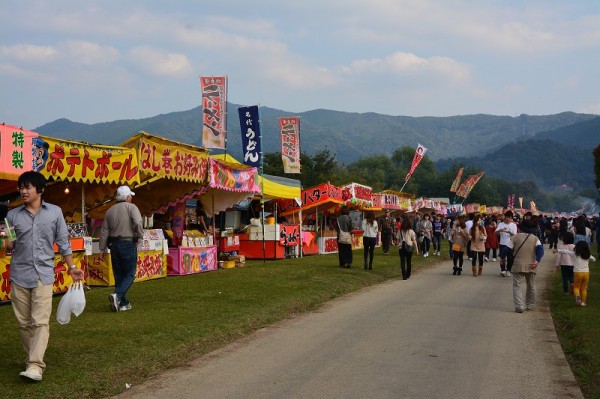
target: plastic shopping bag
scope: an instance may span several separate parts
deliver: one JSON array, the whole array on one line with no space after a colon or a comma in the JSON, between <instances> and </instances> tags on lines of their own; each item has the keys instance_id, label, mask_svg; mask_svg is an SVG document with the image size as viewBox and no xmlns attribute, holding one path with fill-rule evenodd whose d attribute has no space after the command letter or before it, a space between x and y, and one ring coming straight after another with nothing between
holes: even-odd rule
<instances>
[{"instance_id":1,"label":"plastic shopping bag","mask_svg":"<svg viewBox=\"0 0 600 399\"><path fill-rule=\"evenodd\" d=\"M71 313L78 317L83 312L86 303L83 285L81 281L72 282L68 290L61 299L58 306L56 317L59 324L69 324L71 317Z\"/></svg>"},{"instance_id":2,"label":"plastic shopping bag","mask_svg":"<svg viewBox=\"0 0 600 399\"><path fill-rule=\"evenodd\" d=\"M79 316L84 310L86 302L83 285L81 281L77 281L72 287L73 291L73 298L72 302L71 311L75 316Z\"/></svg>"},{"instance_id":3,"label":"plastic shopping bag","mask_svg":"<svg viewBox=\"0 0 600 399\"><path fill-rule=\"evenodd\" d=\"M74 296L73 288L73 284L71 284L67 292L63 296L60 301L57 310L56 317L58 324L68 324L70 321L72 304Z\"/></svg>"}]
</instances>

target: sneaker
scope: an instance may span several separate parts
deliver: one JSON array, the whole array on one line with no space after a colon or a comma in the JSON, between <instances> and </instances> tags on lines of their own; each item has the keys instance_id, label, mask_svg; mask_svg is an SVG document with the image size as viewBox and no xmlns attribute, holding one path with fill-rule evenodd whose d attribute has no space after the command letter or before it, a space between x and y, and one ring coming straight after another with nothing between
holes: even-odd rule
<instances>
[{"instance_id":1,"label":"sneaker","mask_svg":"<svg viewBox=\"0 0 600 399\"><path fill-rule=\"evenodd\" d=\"M580 296L577 296L575 300L576 305L581 305L582 301L581 303L581 299Z\"/></svg>"},{"instance_id":2,"label":"sneaker","mask_svg":"<svg viewBox=\"0 0 600 399\"><path fill-rule=\"evenodd\" d=\"M19 374L20 376L24 377L33 381L41 381L42 379L42 373L35 367L28 367L27 369Z\"/></svg>"},{"instance_id":3,"label":"sneaker","mask_svg":"<svg viewBox=\"0 0 600 399\"><path fill-rule=\"evenodd\" d=\"M500 274L500 276L505 277L506 277L507 273L506 275L506 271L501 271Z\"/></svg>"},{"instance_id":4,"label":"sneaker","mask_svg":"<svg viewBox=\"0 0 600 399\"><path fill-rule=\"evenodd\" d=\"M485 257L484 260L485 262L489 262L489 258L487 257Z\"/></svg>"},{"instance_id":5,"label":"sneaker","mask_svg":"<svg viewBox=\"0 0 600 399\"><path fill-rule=\"evenodd\" d=\"M510 277L511 276L511 272L510 271L506 271L506 277Z\"/></svg>"},{"instance_id":6,"label":"sneaker","mask_svg":"<svg viewBox=\"0 0 600 399\"><path fill-rule=\"evenodd\" d=\"M495 262L498 260L495 258L493 258L492 261Z\"/></svg>"},{"instance_id":7,"label":"sneaker","mask_svg":"<svg viewBox=\"0 0 600 399\"><path fill-rule=\"evenodd\" d=\"M128 304L120 306L119 311L122 311L120 312L131 310L132 306L131 307L131 303L128 303Z\"/></svg>"},{"instance_id":8,"label":"sneaker","mask_svg":"<svg viewBox=\"0 0 600 399\"><path fill-rule=\"evenodd\" d=\"M518 307L520 308L516 308L515 311L515 312L519 313L523 313L524 312L524 308Z\"/></svg>"},{"instance_id":9,"label":"sneaker","mask_svg":"<svg viewBox=\"0 0 600 399\"><path fill-rule=\"evenodd\" d=\"M112 312L118 312L119 310L120 301L116 293L113 293L108 296L108 297L110 305L110 308Z\"/></svg>"},{"instance_id":10,"label":"sneaker","mask_svg":"<svg viewBox=\"0 0 600 399\"><path fill-rule=\"evenodd\" d=\"M586 302L581 302L581 306L583 307L587 306Z\"/></svg>"},{"instance_id":11,"label":"sneaker","mask_svg":"<svg viewBox=\"0 0 600 399\"><path fill-rule=\"evenodd\" d=\"M534 308L534 306L532 305L528 305L526 308L527 311L532 311Z\"/></svg>"}]
</instances>

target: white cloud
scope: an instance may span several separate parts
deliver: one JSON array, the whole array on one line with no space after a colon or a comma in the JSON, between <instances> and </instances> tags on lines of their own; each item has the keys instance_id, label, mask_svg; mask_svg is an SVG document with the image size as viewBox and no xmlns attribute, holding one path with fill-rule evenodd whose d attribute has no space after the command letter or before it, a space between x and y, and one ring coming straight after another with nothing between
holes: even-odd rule
<instances>
[{"instance_id":1,"label":"white cloud","mask_svg":"<svg viewBox=\"0 0 600 399\"><path fill-rule=\"evenodd\" d=\"M399 75L404 75L440 78L448 83L457 83L466 82L470 76L470 70L466 65L448 57L440 56L436 56L428 58L423 58L411 53L401 52L396 52L384 58L360 59L353 61L350 67L342 68L344 72L355 74L366 74L373 73Z\"/></svg>"},{"instance_id":2,"label":"white cloud","mask_svg":"<svg viewBox=\"0 0 600 399\"><path fill-rule=\"evenodd\" d=\"M12 46L0 46L0 54L5 60L10 59L14 61L29 62L37 63L55 59L59 53L54 46L43 46L27 44L20 44Z\"/></svg>"},{"instance_id":3,"label":"white cloud","mask_svg":"<svg viewBox=\"0 0 600 399\"><path fill-rule=\"evenodd\" d=\"M176 77L186 76L190 74L193 70L191 63L185 54L171 53L158 49L144 46L132 49L129 53L129 58L133 64L150 73L156 75Z\"/></svg>"},{"instance_id":4,"label":"white cloud","mask_svg":"<svg viewBox=\"0 0 600 399\"><path fill-rule=\"evenodd\" d=\"M70 63L78 65L83 65L87 67L99 67L112 65L119 57L119 51L115 48L111 46L103 45L86 41L70 41L65 44L65 59Z\"/></svg>"},{"instance_id":5,"label":"white cloud","mask_svg":"<svg viewBox=\"0 0 600 399\"><path fill-rule=\"evenodd\" d=\"M596 103L598 104L591 104L587 106L581 108L578 112L583 113L589 114L600 115L600 103Z\"/></svg>"}]
</instances>

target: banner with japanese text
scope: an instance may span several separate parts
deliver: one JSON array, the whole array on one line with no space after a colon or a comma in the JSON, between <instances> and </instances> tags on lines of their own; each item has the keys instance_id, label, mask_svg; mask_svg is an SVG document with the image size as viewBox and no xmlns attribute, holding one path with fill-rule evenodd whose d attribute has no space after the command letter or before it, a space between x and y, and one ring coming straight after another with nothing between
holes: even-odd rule
<instances>
[{"instance_id":1,"label":"banner with japanese text","mask_svg":"<svg viewBox=\"0 0 600 399\"><path fill-rule=\"evenodd\" d=\"M411 167L405 178L405 182L409 182L408 181L414 172L424 155L427 150L428 149L418 143L418 145L413 158L412 162Z\"/></svg>"},{"instance_id":2,"label":"banner with japanese text","mask_svg":"<svg viewBox=\"0 0 600 399\"><path fill-rule=\"evenodd\" d=\"M531 212L537 212L537 206L535 202L534 201L530 201L530 208Z\"/></svg>"},{"instance_id":3,"label":"banner with japanese text","mask_svg":"<svg viewBox=\"0 0 600 399\"><path fill-rule=\"evenodd\" d=\"M482 177L484 173L485 172L481 171L478 174L474 175L470 175L461 185L455 194L459 197L466 198L470 193L475 185Z\"/></svg>"},{"instance_id":4,"label":"banner with japanese text","mask_svg":"<svg viewBox=\"0 0 600 399\"><path fill-rule=\"evenodd\" d=\"M208 152L202 148L176 142L142 132L122 144L126 147L137 148L138 152L139 166L139 171L148 175L191 182L203 183L207 181L208 171Z\"/></svg>"},{"instance_id":5,"label":"banner with japanese text","mask_svg":"<svg viewBox=\"0 0 600 399\"><path fill-rule=\"evenodd\" d=\"M204 148L226 149L226 137L227 133L226 116L227 86L227 76L207 76L200 77L202 101L202 144Z\"/></svg>"},{"instance_id":6,"label":"banner with japanese text","mask_svg":"<svg viewBox=\"0 0 600 399\"><path fill-rule=\"evenodd\" d=\"M37 133L10 125L0 124L0 178L16 180L20 174L33 169L32 151L33 139L37 137Z\"/></svg>"},{"instance_id":7,"label":"banner with japanese text","mask_svg":"<svg viewBox=\"0 0 600 399\"><path fill-rule=\"evenodd\" d=\"M252 193L260 193L260 188L257 183L258 183L257 168L235 168L228 165L215 159L211 158L210 161L210 187L226 191Z\"/></svg>"},{"instance_id":8,"label":"banner with japanese text","mask_svg":"<svg viewBox=\"0 0 600 399\"><path fill-rule=\"evenodd\" d=\"M320 205L324 205L328 203L332 205L342 205L346 199L344 196L342 188L333 185L329 183L324 183L301 191L300 203L292 199L286 199L278 201L281 216L282 215L287 215L298 211L301 209L306 210Z\"/></svg>"},{"instance_id":9,"label":"banner with japanese text","mask_svg":"<svg viewBox=\"0 0 600 399\"><path fill-rule=\"evenodd\" d=\"M48 178L59 179L69 181L98 182L124 183L139 183L138 160L135 150L130 148L112 146L96 145L53 138L45 136L38 136L33 142L35 156L33 160L34 170L38 171Z\"/></svg>"},{"instance_id":10,"label":"banner with japanese text","mask_svg":"<svg viewBox=\"0 0 600 399\"><path fill-rule=\"evenodd\" d=\"M281 134L281 153L284 169L284 173L301 173L300 152L300 117L286 117L284 118L279 118L279 123Z\"/></svg>"},{"instance_id":11,"label":"banner with japanese text","mask_svg":"<svg viewBox=\"0 0 600 399\"><path fill-rule=\"evenodd\" d=\"M516 208L515 207L515 202L516 194L512 194L512 195L509 194L507 198L507 208L512 209Z\"/></svg>"},{"instance_id":12,"label":"banner with japanese text","mask_svg":"<svg viewBox=\"0 0 600 399\"><path fill-rule=\"evenodd\" d=\"M255 167L260 168L262 155L261 148L261 136L259 114L258 106L250 106L248 107L242 107L238 108L240 123L242 143L243 163Z\"/></svg>"},{"instance_id":13,"label":"banner with japanese text","mask_svg":"<svg viewBox=\"0 0 600 399\"><path fill-rule=\"evenodd\" d=\"M461 167L458 171L457 175L451 186L450 191L456 193L459 187L461 178L463 173L464 167Z\"/></svg>"}]
</instances>

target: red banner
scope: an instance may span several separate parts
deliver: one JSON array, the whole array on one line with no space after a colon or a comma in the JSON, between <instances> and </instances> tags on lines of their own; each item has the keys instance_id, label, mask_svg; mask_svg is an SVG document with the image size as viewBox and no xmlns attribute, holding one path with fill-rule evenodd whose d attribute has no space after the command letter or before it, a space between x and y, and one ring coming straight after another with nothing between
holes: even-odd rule
<instances>
[{"instance_id":1,"label":"red banner","mask_svg":"<svg viewBox=\"0 0 600 399\"><path fill-rule=\"evenodd\" d=\"M303 210L329 202L338 204L342 204L345 200L342 189L329 183L325 183L314 187L306 189L301 192L301 206L294 200L283 200L279 201L280 214L284 215L299 211L301 207Z\"/></svg>"},{"instance_id":2,"label":"red banner","mask_svg":"<svg viewBox=\"0 0 600 399\"><path fill-rule=\"evenodd\" d=\"M282 143L281 152L282 160L284 168L284 173L301 173L300 166L300 119L297 117L288 117L286 118L279 118L279 123L281 134Z\"/></svg>"},{"instance_id":3,"label":"red banner","mask_svg":"<svg viewBox=\"0 0 600 399\"><path fill-rule=\"evenodd\" d=\"M212 77L200 77L202 100L202 122L203 126L202 137L202 145L206 148L211 148L226 149L226 117L227 83L227 76Z\"/></svg>"},{"instance_id":4,"label":"red banner","mask_svg":"<svg viewBox=\"0 0 600 399\"><path fill-rule=\"evenodd\" d=\"M481 171L478 174L474 175L470 175L463 183L458 190L456 194L458 196L463 198L467 198L467 197L472 190L476 183L480 180L484 173L485 172Z\"/></svg>"},{"instance_id":5,"label":"red banner","mask_svg":"<svg viewBox=\"0 0 600 399\"><path fill-rule=\"evenodd\" d=\"M405 182L407 182L410 178L414 172L424 155L427 150L427 148L426 148L420 144L418 144L411 166L410 170L406 176L405 178Z\"/></svg>"},{"instance_id":6,"label":"red banner","mask_svg":"<svg viewBox=\"0 0 600 399\"><path fill-rule=\"evenodd\" d=\"M456 177L451 186L450 191L456 193L459 187L463 172L464 168L465 167L461 167L458 172Z\"/></svg>"}]
</instances>

